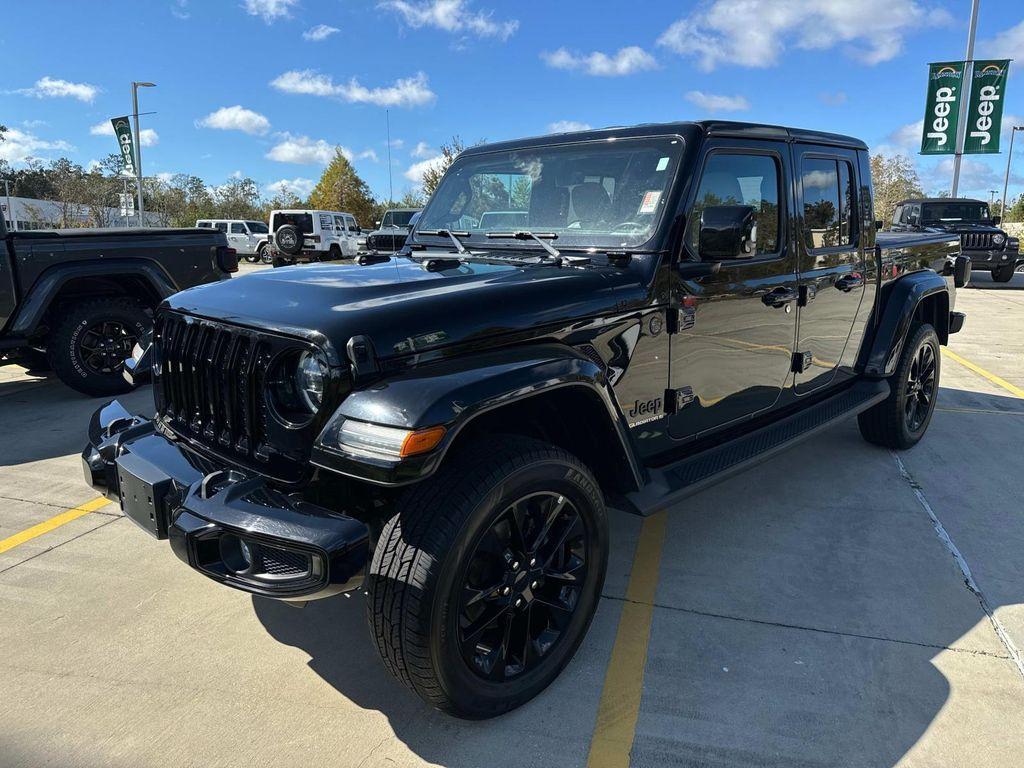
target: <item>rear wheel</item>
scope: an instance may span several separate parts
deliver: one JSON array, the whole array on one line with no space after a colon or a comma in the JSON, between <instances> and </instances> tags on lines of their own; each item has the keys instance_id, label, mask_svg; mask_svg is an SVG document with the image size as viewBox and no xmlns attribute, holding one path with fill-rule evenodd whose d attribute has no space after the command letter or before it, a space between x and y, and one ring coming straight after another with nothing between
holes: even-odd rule
<instances>
[{"instance_id":1,"label":"rear wheel","mask_svg":"<svg viewBox=\"0 0 1024 768\"><path fill-rule=\"evenodd\" d=\"M1008 265L991 271L993 281L1001 283L1008 282L1012 280L1015 270L1013 265Z\"/></svg>"},{"instance_id":2,"label":"rear wheel","mask_svg":"<svg viewBox=\"0 0 1024 768\"><path fill-rule=\"evenodd\" d=\"M328 253L325 257L326 260L338 260L342 258L343 254L341 248L336 244L332 244L329 249Z\"/></svg>"},{"instance_id":3,"label":"rear wheel","mask_svg":"<svg viewBox=\"0 0 1024 768\"><path fill-rule=\"evenodd\" d=\"M123 361L132 354L134 345L150 325L151 321L143 308L134 300L122 297L114 297L84 301L73 304L62 313L62 319L52 332L48 341L48 355L54 371L63 382L75 390L91 396L106 396L130 391L133 387L123 378Z\"/></svg>"},{"instance_id":4,"label":"rear wheel","mask_svg":"<svg viewBox=\"0 0 1024 768\"><path fill-rule=\"evenodd\" d=\"M858 422L863 437L869 442L894 449L907 449L916 444L926 432L933 414L938 394L940 363L939 341L933 327L928 324L920 324L912 328L902 352L895 372L890 378L891 392L887 399L859 415Z\"/></svg>"},{"instance_id":5,"label":"rear wheel","mask_svg":"<svg viewBox=\"0 0 1024 768\"><path fill-rule=\"evenodd\" d=\"M452 457L436 476L410 491L382 532L371 563L368 580L368 618L376 646L387 668L429 703L454 715L476 719L496 716L527 702L553 681L569 661L585 635L596 608L604 578L608 554L606 514L600 489L587 468L575 457L551 445L527 438L509 437L475 443L457 457Z\"/></svg>"}]
</instances>

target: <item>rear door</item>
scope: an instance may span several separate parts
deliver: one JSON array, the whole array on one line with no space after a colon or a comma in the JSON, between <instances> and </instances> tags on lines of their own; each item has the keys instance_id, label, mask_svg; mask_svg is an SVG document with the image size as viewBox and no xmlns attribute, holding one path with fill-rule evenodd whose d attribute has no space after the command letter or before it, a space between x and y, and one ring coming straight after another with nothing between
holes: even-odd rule
<instances>
[{"instance_id":1,"label":"rear door","mask_svg":"<svg viewBox=\"0 0 1024 768\"><path fill-rule=\"evenodd\" d=\"M678 406L670 422L670 435L677 440L693 438L773 408L789 383L796 326L797 275L790 221L792 216L790 154L786 143L721 139L709 141L691 197L683 251L677 262L673 292L682 312L678 331L672 337L670 357L670 391ZM688 280L681 271L699 260L698 245L701 212L706 206L747 205L754 207L757 221L757 245L753 258L723 261L717 273Z\"/></svg>"},{"instance_id":2,"label":"rear door","mask_svg":"<svg viewBox=\"0 0 1024 768\"><path fill-rule=\"evenodd\" d=\"M835 378L855 324L864 293L866 267L857 196L857 158L855 150L796 144L794 148L794 165L796 170L799 219L797 238L799 289L799 329L795 361L795 392L805 394L831 383Z\"/></svg>"}]
</instances>

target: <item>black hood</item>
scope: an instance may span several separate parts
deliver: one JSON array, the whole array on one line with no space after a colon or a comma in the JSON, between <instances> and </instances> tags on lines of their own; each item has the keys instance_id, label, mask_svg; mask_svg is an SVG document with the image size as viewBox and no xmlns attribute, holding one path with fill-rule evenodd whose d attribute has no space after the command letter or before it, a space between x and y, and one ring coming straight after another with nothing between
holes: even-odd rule
<instances>
[{"instance_id":1,"label":"black hood","mask_svg":"<svg viewBox=\"0 0 1024 768\"><path fill-rule=\"evenodd\" d=\"M931 223L926 225L926 228L936 231L940 231L959 234L966 233L997 233L1006 234L998 227L990 224L966 222L950 222L948 223Z\"/></svg>"},{"instance_id":2,"label":"black hood","mask_svg":"<svg viewBox=\"0 0 1024 768\"><path fill-rule=\"evenodd\" d=\"M607 266L561 267L551 264L530 265L470 263L431 272L419 261L400 255L375 264L298 266L266 270L223 283L199 287L170 297L165 306L184 313L274 332L315 338L341 354L348 339L354 335L369 335L380 358L406 354L491 336L525 331L537 335L598 315L619 312L646 302L643 264L635 262L627 268Z\"/></svg>"}]
</instances>

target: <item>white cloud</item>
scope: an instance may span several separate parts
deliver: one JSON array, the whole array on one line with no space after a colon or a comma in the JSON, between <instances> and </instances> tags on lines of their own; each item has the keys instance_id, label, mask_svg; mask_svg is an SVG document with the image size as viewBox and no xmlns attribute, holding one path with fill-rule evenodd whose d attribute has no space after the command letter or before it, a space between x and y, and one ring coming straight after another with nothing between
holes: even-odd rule
<instances>
[{"instance_id":1,"label":"white cloud","mask_svg":"<svg viewBox=\"0 0 1024 768\"><path fill-rule=\"evenodd\" d=\"M846 103L848 98L846 92L841 90L833 92L825 91L819 93L818 97L821 102L829 106L840 106Z\"/></svg>"},{"instance_id":2,"label":"white cloud","mask_svg":"<svg viewBox=\"0 0 1024 768\"><path fill-rule=\"evenodd\" d=\"M430 169L439 167L444 162L444 158L441 154L436 156L426 159L412 165L405 171L404 176L411 181L417 183L422 183L424 174Z\"/></svg>"},{"instance_id":3,"label":"white cloud","mask_svg":"<svg viewBox=\"0 0 1024 768\"><path fill-rule=\"evenodd\" d=\"M298 197L305 198L309 196L314 188L316 183L313 179L299 177L291 179L282 179L269 184L265 188L267 193L272 196L293 194Z\"/></svg>"},{"instance_id":4,"label":"white cloud","mask_svg":"<svg viewBox=\"0 0 1024 768\"><path fill-rule=\"evenodd\" d=\"M21 89L16 92L38 98L73 98L84 102L91 103L100 91L99 87L86 83L76 83L46 76L36 81L37 82L30 88Z\"/></svg>"},{"instance_id":5,"label":"white cloud","mask_svg":"<svg viewBox=\"0 0 1024 768\"><path fill-rule=\"evenodd\" d=\"M706 93L698 90L688 91L685 98L700 108L708 112L741 111L750 109L750 104L744 96L730 96Z\"/></svg>"},{"instance_id":6,"label":"white cloud","mask_svg":"<svg viewBox=\"0 0 1024 768\"><path fill-rule=\"evenodd\" d=\"M593 126L584 122L569 120L561 120L553 122L548 125L548 131L551 133L562 133L589 130Z\"/></svg>"},{"instance_id":7,"label":"white cloud","mask_svg":"<svg viewBox=\"0 0 1024 768\"><path fill-rule=\"evenodd\" d=\"M170 183L173 179L176 174L169 172L160 172L155 174L156 178L165 183Z\"/></svg>"},{"instance_id":8,"label":"white cloud","mask_svg":"<svg viewBox=\"0 0 1024 768\"><path fill-rule=\"evenodd\" d=\"M182 20L186 20L190 18L190 14L187 8L189 0L173 0L170 7L171 14L176 18Z\"/></svg>"},{"instance_id":9,"label":"white cloud","mask_svg":"<svg viewBox=\"0 0 1024 768\"><path fill-rule=\"evenodd\" d=\"M318 24L303 33L302 37L306 40L315 42L319 42L340 31L338 28L322 24Z\"/></svg>"},{"instance_id":10,"label":"white cloud","mask_svg":"<svg viewBox=\"0 0 1024 768\"><path fill-rule=\"evenodd\" d=\"M30 129L39 127L43 127L49 125L47 121L39 119L27 119L22 121L23 126Z\"/></svg>"},{"instance_id":11,"label":"white cloud","mask_svg":"<svg viewBox=\"0 0 1024 768\"><path fill-rule=\"evenodd\" d=\"M495 37L506 41L519 27L518 20L494 21L491 12L473 11L469 9L470 2L463 0L428 0L424 2L410 2L406 0L384 0L378 7L395 11L410 26L416 28L427 26L454 33L459 32L471 33L481 37Z\"/></svg>"},{"instance_id":12,"label":"white cloud","mask_svg":"<svg viewBox=\"0 0 1024 768\"><path fill-rule=\"evenodd\" d=\"M826 50L842 44L850 55L870 66L891 59L901 53L904 35L929 26L950 23L951 16L943 9L926 7L916 0L730 0L713 0L669 26L657 43L681 55L696 58L701 69L708 71L723 63L749 67L769 67L778 63L780 55L790 44L802 49Z\"/></svg>"},{"instance_id":13,"label":"white cloud","mask_svg":"<svg viewBox=\"0 0 1024 768\"><path fill-rule=\"evenodd\" d=\"M294 70L283 73L269 84L276 89L287 93L337 98L352 103L366 103L386 107L398 106L403 107L421 106L432 103L436 98L436 94L430 90L426 73L420 72L413 77L396 80L394 85L370 89L362 85L353 77L347 83L335 84L330 76L319 73L313 70Z\"/></svg>"},{"instance_id":14,"label":"white cloud","mask_svg":"<svg viewBox=\"0 0 1024 768\"><path fill-rule=\"evenodd\" d=\"M1015 59L1019 61L1024 57L1024 20L1016 25L1002 31L993 38L981 41L977 46L985 57Z\"/></svg>"},{"instance_id":15,"label":"white cloud","mask_svg":"<svg viewBox=\"0 0 1024 768\"><path fill-rule=\"evenodd\" d=\"M289 163L327 165L333 159L336 149L341 151L342 155L351 161L354 154L347 148L329 143L323 139L315 140L305 136L295 136L288 134L281 134L279 143L272 147L266 155L268 159Z\"/></svg>"},{"instance_id":16,"label":"white cloud","mask_svg":"<svg viewBox=\"0 0 1024 768\"><path fill-rule=\"evenodd\" d=\"M401 149L404 145L404 140L400 138L390 140L390 144L391 148L396 149Z\"/></svg>"},{"instance_id":17,"label":"white cloud","mask_svg":"<svg viewBox=\"0 0 1024 768\"><path fill-rule=\"evenodd\" d=\"M593 76L623 76L646 70L655 69L658 64L651 55L638 46L628 46L621 49L611 56L602 52L594 52L587 54L574 53L563 47L551 52L543 52L540 57L550 66L557 69L579 70Z\"/></svg>"},{"instance_id":18,"label":"white cloud","mask_svg":"<svg viewBox=\"0 0 1024 768\"><path fill-rule=\"evenodd\" d=\"M4 136L6 141L0 142L0 159L12 163L22 163L31 158L38 157L43 153L54 151L68 152L76 149L64 140L50 141L41 139L30 132L9 127Z\"/></svg>"},{"instance_id":19,"label":"white cloud","mask_svg":"<svg viewBox=\"0 0 1024 768\"><path fill-rule=\"evenodd\" d=\"M276 19L290 16L290 9L297 4L298 0L245 0L243 7L251 15L261 17L266 23L270 24Z\"/></svg>"},{"instance_id":20,"label":"white cloud","mask_svg":"<svg viewBox=\"0 0 1024 768\"><path fill-rule=\"evenodd\" d=\"M355 155L355 159L365 159L370 160L373 162L379 162L379 158L375 150L371 148L369 148Z\"/></svg>"},{"instance_id":21,"label":"white cloud","mask_svg":"<svg viewBox=\"0 0 1024 768\"><path fill-rule=\"evenodd\" d=\"M197 127L202 127L221 130L237 130L253 135L265 135L270 128L270 121L261 114L238 105L228 107L222 107L196 122Z\"/></svg>"},{"instance_id":22,"label":"white cloud","mask_svg":"<svg viewBox=\"0 0 1024 768\"><path fill-rule=\"evenodd\" d=\"M155 146L159 141L159 135L154 129L140 129L140 143L142 147ZM98 136L115 136L112 124L108 121L103 121L90 127L90 134Z\"/></svg>"},{"instance_id":23,"label":"white cloud","mask_svg":"<svg viewBox=\"0 0 1024 768\"><path fill-rule=\"evenodd\" d=\"M437 151L428 145L426 142L420 141L410 152L411 156L415 158L431 158L437 156Z\"/></svg>"}]
</instances>

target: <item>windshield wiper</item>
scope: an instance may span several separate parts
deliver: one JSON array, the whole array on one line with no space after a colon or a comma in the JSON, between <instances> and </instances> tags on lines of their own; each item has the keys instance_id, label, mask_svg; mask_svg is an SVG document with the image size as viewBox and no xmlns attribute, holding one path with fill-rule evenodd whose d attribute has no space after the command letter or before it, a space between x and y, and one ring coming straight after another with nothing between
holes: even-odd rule
<instances>
[{"instance_id":1,"label":"windshield wiper","mask_svg":"<svg viewBox=\"0 0 1024 768\"><path fill-rule=\"evenodd\" d=\"M457 253L464 254L469 253L458 238L465 237L469 237L470 232L458 231L454 232L446 229L439 229L437 230L417 230L417 234L432 236L448 237L453 243Z\"/></svg>"},{"instance_id":2,"label":"windshield wiper","mask_svg":"<svg viewBox=\"0 0 1024 768\"><path fill-rule=\"evenodd\" d=\"M517 231L515 232L490 232L486 233L486 237L490 239L500 239L535 240L552 258L560 258L562 253L544 240L555 240L559 236L555 233L536 233L529 231Z\"/></svg>"}]
</instances>

